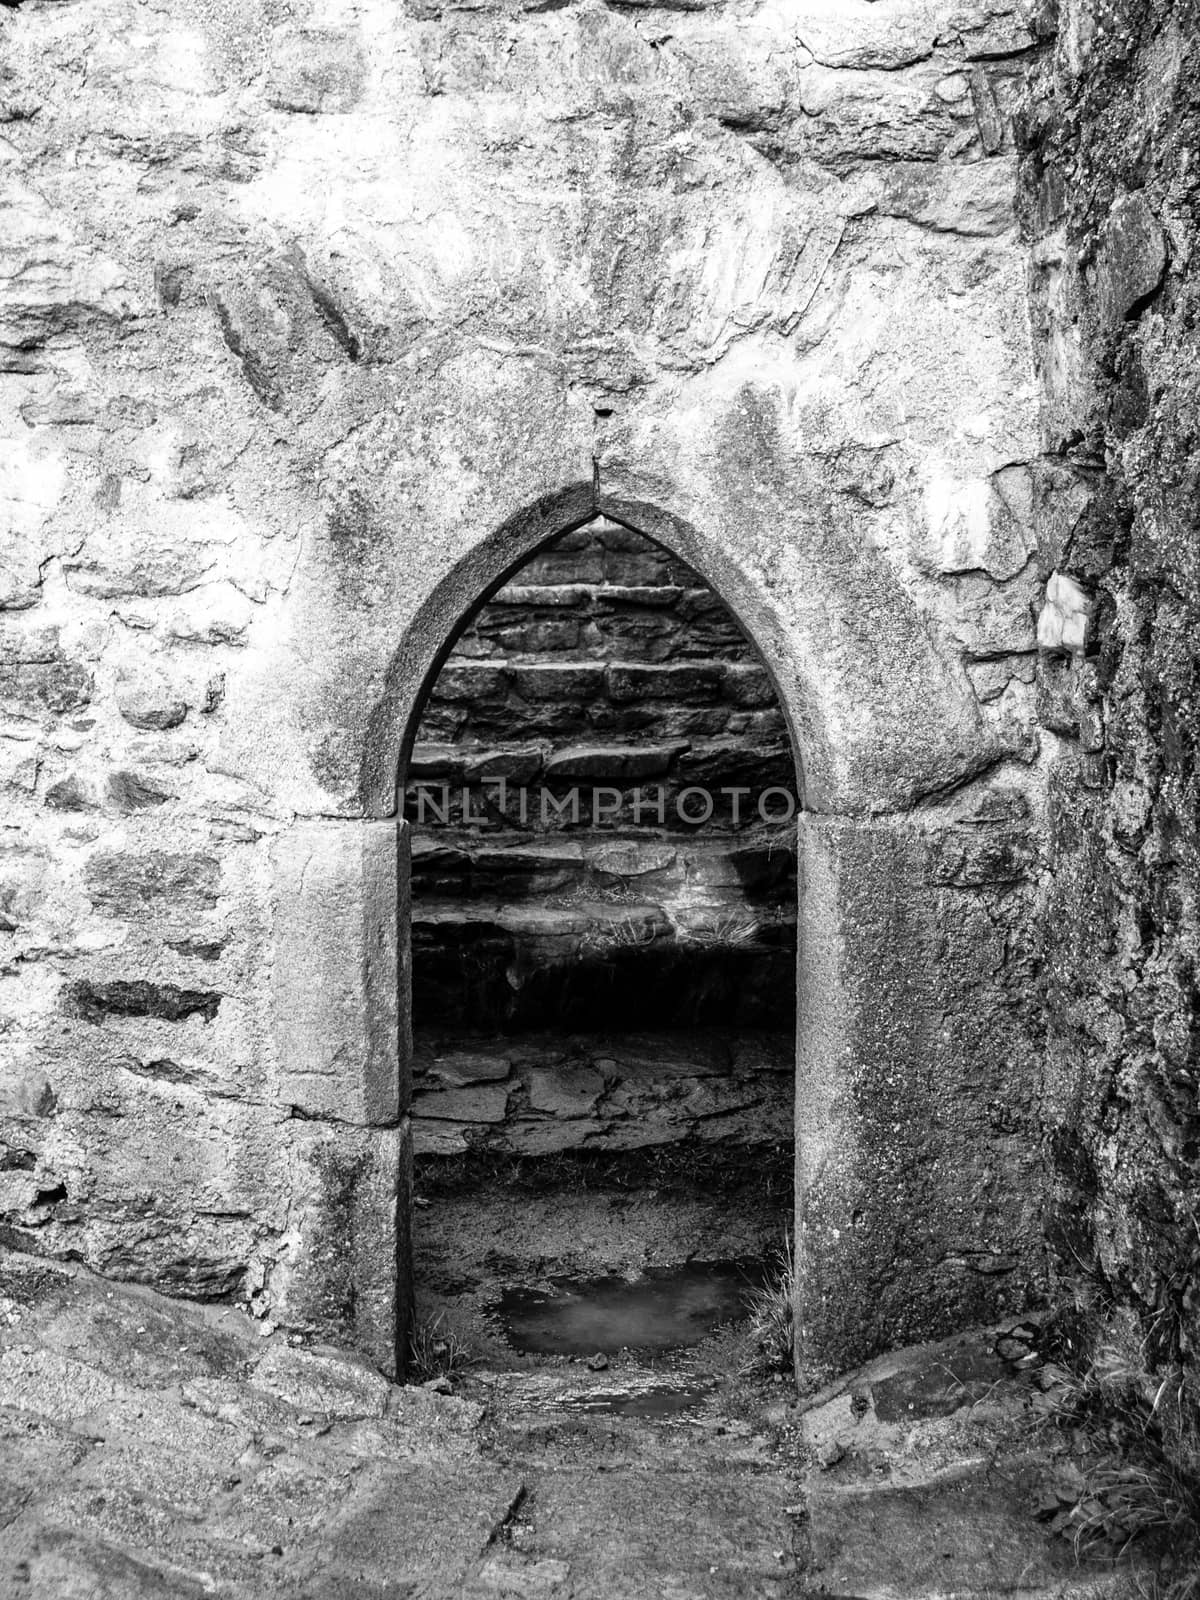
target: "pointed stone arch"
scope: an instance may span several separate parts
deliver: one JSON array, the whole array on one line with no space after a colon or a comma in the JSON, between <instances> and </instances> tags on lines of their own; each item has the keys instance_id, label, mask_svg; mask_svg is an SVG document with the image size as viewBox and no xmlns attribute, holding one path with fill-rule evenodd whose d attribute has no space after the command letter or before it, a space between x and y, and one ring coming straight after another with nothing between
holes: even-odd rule
<instances>
[{"instance_id":1,"label":"pointed stone arch","mask_svg":"<svg viewBox=\"0 0 1200 1600\"><path fill-rule=\"evenodd\" d=\"M653 540L694 568L729 608L764 662L789 726L803 805L798 821L796 1156L797 1367L817 1379L888 1348L1020 1308L1040 1279L1041 1251L1027 1177L1031 1158L1007 1133L1033 1089L1011 1077L1024 1040L993 971L990 864L1024 848L1021 820L983 790L978 803L954 799L996 756L977 738L978 716L947 691L952 675L903 591L860 551L850 564L865 586L856 592L843 572L827 591L796 589L797 549L787 545L790 579L773 594L769 539L746 566L733 522L712 502L718 533L646 499L599 492L596 482L577 482L532 502L478 537L436 583L408 585L422 594L387 662L357 750L362 818L298 820L280 844L276 970L288 975L275 1005L290 1078L282 1096L301 1114L334 1125L329 1139L356 1152L333 1203L318 1184L294 1276L293 1302L332 1308L308 1322L356 1344L388 1370L401 1369L411 1313L407 830L396 804L426 692L468 621L536 551L601 516ZM323 924L301 903L327 864ZM812 585L822 582L821 551L813 552ZM872 605L859 617L853 605L865 592ZM914 673L929 668L926 698Z\"/></svg>"},{"instance_id":2,"label":"pointed stone arch","mask_svg":"<svg viewBox=\"0 0 1200 1600\"><path fill-rule=\"evenodd\" d=\"M807 692L793 652L787 648L786 629L770 603L726 549L685 519L653 504L599 494L593 485L576 484L517 512L463 557L432 591L414 617L388 668L386 692L373 712L362 774L362 792L368 815L393 816L420 715L428 691L462 631L485 604L535 553L600 516L649 538L688 564L708 583L741 626L769 674L788 724L803 805L829 768L814 695Z\"/></svg>"}]
</instances>

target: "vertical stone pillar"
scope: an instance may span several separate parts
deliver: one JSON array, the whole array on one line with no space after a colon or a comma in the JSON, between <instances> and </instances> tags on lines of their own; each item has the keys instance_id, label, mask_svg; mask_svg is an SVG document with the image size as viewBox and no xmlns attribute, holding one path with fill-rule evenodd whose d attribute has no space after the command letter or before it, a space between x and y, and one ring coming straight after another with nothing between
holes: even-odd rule
<instances>
[{"instance_id":1,"label":"vertical stone pillar","mask_svg":"<svg viewBox=\"0 0 1200 1600\"><path fill-rule=\"evenodd\" d=\"M796 1132L797 1359L801 1381L848 1368L881 1351L1018 1310L1037 1292L1042 1268L1038 1216L1037 1069L1023 1019L1023 996L1002 983L1009 918L1020 913L1012 865L1017 846L1002 827L900 817L844 818L807 815L800 820L801 881Z\"/></svg>"},{"instance_id":2,"label":"vertical stone pillar","mask_svg":"<svg viewBox=\"0 0 1200 1600\"><path fill-rule=\"evenodd\" d=\"M275 849L271 1036L275 1044L274 1097L284 1115L292 1202L287 1261L279 1280L276 1313L280 1321L360 1349L391 1375L402 1367L411 1315L410 1211L411 1149L408 1120L411 1068L410 988L407 953L409 850L406 823L395 818L375 821L303 820L279 837Z\"/></svg>"}]
</instances>

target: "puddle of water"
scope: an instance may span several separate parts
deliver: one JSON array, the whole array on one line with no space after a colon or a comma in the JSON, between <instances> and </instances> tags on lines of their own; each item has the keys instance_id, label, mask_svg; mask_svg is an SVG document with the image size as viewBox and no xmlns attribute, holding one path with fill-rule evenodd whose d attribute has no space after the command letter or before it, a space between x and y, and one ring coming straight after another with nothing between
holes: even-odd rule
<instances>
[{"instance_id":1,"label":"puddle of water","mask_svg":"<svg viewBox=\"0 0 1200 1600\"><path fill-rule=\"evenodd\" d=\"M711 1394L713 1386L710 1382L686 1386L645 1388L640 1390L596 1390L564 1398L560 1403L564 1408L595 1414L607 1414L640 1418L661 1418L684 1413L697 1407Z\"/></svg>"},{"instance_id":2,"label":"puddle of water","mask_svg":"<svg viewBox=\"0 0 1200 1600\"><path fill-rule=\"evenodd\" d=\"M504 1291L495 1308L512 1347L522 1353L569 1355L611 1354L619 1351L664 1352L698 1344L721 1324L739 1320L745 1315L748 1296L764 1282L765 1264L758 1260L729 1260L650 1268L633 1281L618 1277L552 1278L550 1291L517 1286Z\"/></svg>"}]
</instances>

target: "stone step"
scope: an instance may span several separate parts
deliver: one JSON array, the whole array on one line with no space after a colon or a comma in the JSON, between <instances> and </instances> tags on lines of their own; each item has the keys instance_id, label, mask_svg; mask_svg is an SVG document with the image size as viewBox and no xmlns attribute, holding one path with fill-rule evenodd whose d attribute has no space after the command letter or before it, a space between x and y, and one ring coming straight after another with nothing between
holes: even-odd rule
<instances>
[{"instance_id":1,"label":"stone step","mask_svg":"<svg viewBox=\"0 0 1200 1600\"><path fill-rule=\"evenodd\" d=\"M810 1594L878 1600L928 1600L932 1596L1020 1595L1024 1600L1123 1599L1139 1592L1130 1567L1080 1560L1070 1538L1053 1537L1036 1518L1064 1465L1064 1439L1031 1429L1029 1405L1036 1374L1001 1355L1012 1322L967 1329L938 1342L887 1352L802 1402L801 1426L809 1460L806 1488Z\"/></svg>"},{"instance_id":2,"label":"stone step","mask_svg":"<svg viewBox=\"0 0 1200 1600\"><path fill-rule=\"evenodd\" d=\"M413 931L422 949L428 949L431 936L441 931L456 936L463 930L495 930L523 940L562 941L583 954L628 946L643 946L660 941L707 949L775 945L787 940L796 923L795 907L785 904L758 908L734 919L710 905L665 908L653 902L611 901L566 896L552 901L414 899L412 911Z\"/></svg>"},{"instance_id":3,"label":"stone step","mask_svg":"<svg viewBox=\"0 0 1200 1600\"><path fill-rule=\"evenodd\" d=\"M592 740L618 744L718 738L756 748L766 743L787 747L786 723L777 704L743 707L730 694L703 703L677 701L669 695L617 702L603 694L577 693L568 675L564 694L549 693L539 699L526 699L514 693L472 700L467 693L452 699L430 701L421 723L421 742L501 746L531 741L548 741L555 744ZM534 670L514 666L513 672ZM564 674L584 670L571 667Z\"/></svg>"},{"instance_id":4,"label":"stone step","mask_svg":"<svg viewBox=\"0 0 1200 1600\"><path fill-rule=\"evenodd\" d=\"M887 1482L866 1486L811 1485L806 1499L811 1556L806 1574L809 1595L874 1600L989 1600L998 1595L1020 1596L1022 1600L1127 1600L1141 1591L1132 1584L1130 1570L1079 1560L1069 1541L1046 1539L1032 1517L1036 1483L1032 1474L1024 1483L1011 1460L994 1469L982 1461L922 1485L898 1487Z\"/></svg>"},{"instance_id":5,"label":"stone step","mask_svg":"<svg viewBox=\"0 0 1200 1600\"><path fill-rule=\"evenodd\" d=\"M742 1145L774 1145L791 1140L794 1038L776 1033L555 1034L468 1036L421 1030L414 1040L412 1117L416 1155L459 1155L474 1149L506 1154L541 1155L585 1147L597 1151L633 1150L688 1140L720 1140Z\"/></svg>"},{"instance_id":6,"label":"stone step","mask_svg":"<svg viewBox=\"0 0 1200 1600\"><path fill-rule=\"evenodd\" d=\"M606 697L618 702L666 697L674 703L709 703L724 695L736 704L758 706L773 703L774 692L765 669L753 663L703 660L683 661L610 660L602 653L595 657L581 656L568 661L536 659L517 663L506 656L449 659L437 680L433 696L439 701L480 703L503 698L509 691L529 701Z\"/></svg>"},{"instance_id":7,"label":"stone step","mask_svg":"<svg viewBox=\"0 0 1200 1600\"><path fill-rule=\"evenodd\" d=\"M684 787L748 786L758 791L771 786L795 790L796 778L782 717L772 712L722 713L726 724L735 717L752 725L746 730L728 732L722 737L654 737L652 728L645 739L606 737L578 738L578 729L567 728L563 741L557 743L544 736L526 737L527 726L504 737L422 742L415 746L409 768L406 795L415 804L418 785L474 786L495 785L502 779L513 786L612 787L633 791L650 785L675 792ZM578 708L568 708L564 721L576 721ZM714 804L727 809L728 798L715 794ZM479 796L475 809L495 795Z\"/></svg>"},{"instance_id":8,"label":"stone step","mask_svg":"<svg viewBox=\"0 0 1200 1600\"><path fill-rule=\"evenodd\" d=\"M415 834L412 843L412 881L416 897L545 892L594 886L596 891L640 885L674 898L683 892L715 891L708 897L718 902L726 898L718 891L737 890L739 897L794 899L795 845L793 834L710 839L650 836L571 839L560 836L483 836L471 830L446 828Z\"/></svg>"},{"instance_id":9,"label":"stone step","mask_svg":"<svg viewBox=\"0 0 1200 1600\"><path fill-rule=\"evenodd\" d=\"M641 659L650 662L715 659L731 662L754 661L747 640L727 611L713 600L710 591L662 585L569 584L536 587L522 584L504 588L494 597L456 643L452 660L492 657L526 661L572 655L604 660Z\"/></svg>"},{"instance_id":10,"label":"stone step","mask_svg":"<svg viewBox=\"0 0 1200 1600\"><path fill-rule=\"evenodd\" d=\"M451 1088L500 1079L523 1067L542 1067L566 1061L615 1065L622 1079L647 1080L759 1073L786 1075L794 1071L795 1044L792 1035L769 1030L673 1030L669 1032L616 1032L568 1033L547 1031L504 1035L474 1033L427 1027L414 1036L413 1077L435 1079Z\"/></svg>"}]
</instances>

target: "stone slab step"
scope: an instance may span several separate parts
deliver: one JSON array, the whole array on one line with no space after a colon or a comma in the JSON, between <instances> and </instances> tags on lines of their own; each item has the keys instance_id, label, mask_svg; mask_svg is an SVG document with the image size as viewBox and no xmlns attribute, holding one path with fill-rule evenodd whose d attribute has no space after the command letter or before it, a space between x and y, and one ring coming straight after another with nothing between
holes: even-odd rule
<instances>
[{"instance_id":1,"label":"stone slab step","mask_svg":"<svg viewBox=\"0 0 1200 1600\"><path fill-rule=\"evenodd\" d=\"M644 889L684 907L709 897L704 891L736 890L738 899L752 897L756 906L768 899L791 900L795 894L795 847L793 831L765 836L677 837L649 835L631 838L609 835L598 837L482 835L459 827L414 832L412 847L413 893L420 898L457 899L482 893L500 895L585 889L591 883L595 892L615 888ZM710 898L719 903L728 897L716 892Z\"/></svg>"},{"instance_id":2,"label":"stone slab step","mask_svg":"<svg viewBox=\"0 0 1200 1600\"><path fill-rule=\"evenodd\" d=\"M423 1029L414 1038L413 1067L415 1078L427 1075L451 1087L503 1079L521 1067L551 1067L568 1063L613 1066L622 1078L650 1080L764 1072L787 1076L794 1072L794 1041L789 1035L765 1030L628 1033L565 1034L550 1032L508 1035L459 1034Z\"/></svg>"},{"instance_id":3,"label":"stone slab step","mask_svg":"<svg viewBox=\"0 0 1200 1600\"><path fill-rule=\"evenodd\" d=\"M674 778L701 783L705 772L728 771L731 782L745 782L745 772L770 771L771 781L794 785L782 715L763 721L764 713L753 713L762 723L745 733L723 737L705 737L703 728L687 738L657 737L653 726L643 738L622 740L621 735L580 738L578 708L567 708L562 743L546 737L528 737L517 727L508 738L501 718L497 738L474 738L456 742L423 741L414 748L406 784L495 785L501 777L512 784L528 784L539 778L554 784L575 783L634 787L654 779Z\"/></svg>"},{"instance_id":4,"label":"stone slab step","mask_svg":"<svg viewBox=\"0 0 1200 1600\"><path fill-rule=\"evenodd\" d=\"M681 950L734 950L777 949L789 942L796 924L796 907L790 904L766 905L747 910L740 902L728 906L706 904L666 908L657 902L614 901L564 896L561 903L509 900L413 898L411 921L417 948L428 954L438 944L454 947L494 934L514 944L531 943L561 945L560 958L575 952L591 954L666 944Z\"/></svg>"},{"instance_id":5,"label":"stone slab step","mask_svg":"<svg viewBox=\"0 0 1200 1600\"><path fill-rule=\"evenodd\" d=\"M562 1588L548 1591L582 1600L780 1600L799 1595L792 1520L787 1510L793 1489L782 1472L666 1470L662 1467L608 1472L561 1471L534 1479L525 1543L539 1561L565 1565L571 1575Z\"/></svg>"},{"instance_id":6,"label":"stone slab step","mask_svg":"<svg viewBox=\"0 0 1200 1600\"><path fill-rule=\"evenodd\" d=\"M475 900L471 901L415 901L411 916L414 928L423 930L490 927L524 939L564 939L593 934L625 938L631 943L645 943L672 935L672 924L658 905L582 900L564 905Z\"/></svg>"},{"instance_id":7,"label":"stone slab step","mask_svg":"<svg viewBox=\"0 0 1200 1600\"><path fill-rule=\"evenodd\" d=\"M1047 1538L1032 1517L1032 1499L1010 1475L1007 1461L1002 1470L982 1465L953 1478L918 1487L810 1485L807 1497L810 1560L806 1575L808 1595L879 1600L989 1600L996 1595L1087 1600L1132 1595L1129 1572L1114 1573L1111 1567L1078 1562L1069 1542Z\"/></svg>"},{"instance_id":8,"label":"stone slab step","mask_svg":"<svg viewBox=\"0 0 1200 1600\"><path fill-rule=\"evenodd\" d=\"M737 1144L776 1145L791 1140L794 1044L788 1037L765 1033L753 1035L557 1035L545 1034L489 1038L417 1037L414 1049L413 1149L417 1155L459 1155L473 1148L522 1155L543 1155L570 1149L633 1150L691 1139L719 1138Z\"/></svg>"}]
</instances>

